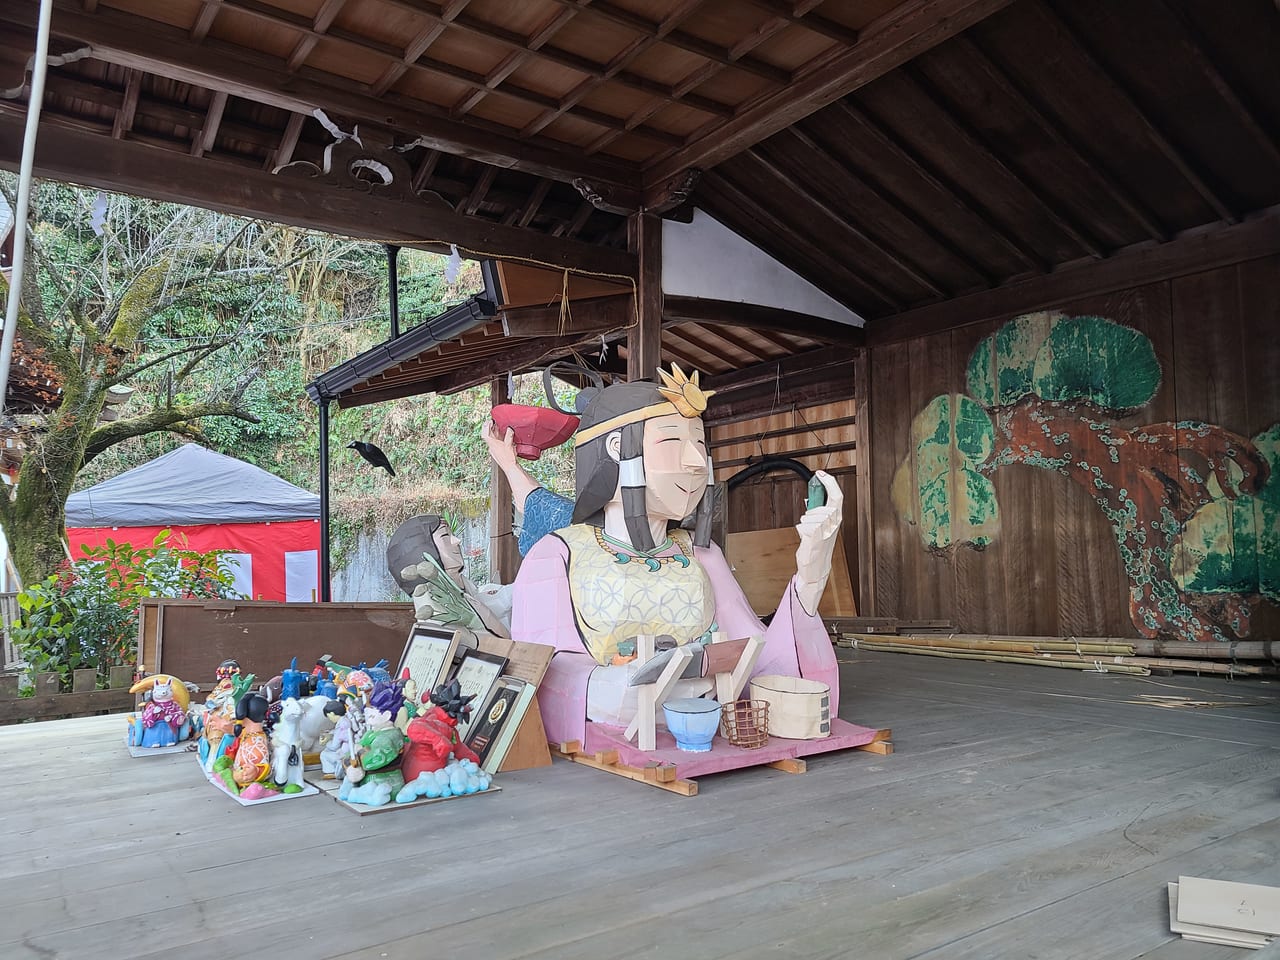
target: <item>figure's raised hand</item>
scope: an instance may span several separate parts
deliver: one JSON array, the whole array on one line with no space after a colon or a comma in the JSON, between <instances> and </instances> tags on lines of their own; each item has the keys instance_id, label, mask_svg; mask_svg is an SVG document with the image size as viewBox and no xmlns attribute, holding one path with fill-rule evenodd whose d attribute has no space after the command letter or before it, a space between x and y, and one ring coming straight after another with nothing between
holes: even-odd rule
<instances>
[{"instance_id":1,"label":"figure's raised hand","mask_svg":"<svg viewBox=\"0 0 1280 960\"><path fill-rule=\"evenodd\" d=\"M506 478L511 489L515 509L523 513L525 501L529 495L540 486L519 463L515 447L514 430L509 427L500 436L495 422L490 419L481 427L481 436L489 450L491 458Z\"/></svg>"},{"instance_id":2,"label":"figure's raised hand","mask_svg":"<svg viewBox=\"0 0 1280 960\"><path fill-rule=\"evenodd\" d=\"M485 442L491 457L501 470L506 473L517 467L517 456L515 448L514 431L510 426L501 435L495 422L491 418L481 426L481 437Z\"/></svg>"},{"instance_id":3,"label":"figure's raised hand","mask_svg":"<svg viewBox=\"0 0 1280 960\"><path fill-rule=\"evenodd\" d=\"M800 543L797 549L797 590L798 598L805 612L811 615L816 613L830 573L837 532L841 524L843 507L843 494L835 478L823 471L817 471L815 475L826 489L826 502L823 506L807 509L796 528L800 536Z\"/></svg>"}]
</instances>

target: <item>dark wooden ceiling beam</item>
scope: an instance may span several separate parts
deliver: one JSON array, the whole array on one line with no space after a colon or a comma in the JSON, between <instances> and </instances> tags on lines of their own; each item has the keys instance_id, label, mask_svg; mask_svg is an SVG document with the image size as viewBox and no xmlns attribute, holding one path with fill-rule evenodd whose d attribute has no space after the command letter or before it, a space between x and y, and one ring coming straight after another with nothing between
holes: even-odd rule
<instances>
[{"instance_id":1,"label":"dark wooden ceiling beam","mask_svg":"<svg viewBox=\"0 0 1280 960\"><path fill-rule=\"evenodd\" d=\"M517 226L526 227L531 223L550 190L552 181L544 180L539 181L523 206L516 221Z\"/></svg>"},{"instance_id":2,"label":"dark wooden ceiling beam","mask_svg":"<svg viewBox=\"0 0 1280 960\"><path fill-rule=\"evenodd\" d=\"M259 0L218 0L222 6L275 26L283 26L317 42L322 38L364 52L377 54L392 61L392 65L406 63L409 70L440 77L468 86L474 91L493 92L535 106L554 109L558 104L558 98L508 82L490 89L486 84L486 77L450 63L423 56L407 63L398 47L346 31L331 29L321 33L315 29L310 18L272 6ZM569 112L577 118L601 127L643 136L663 145L675 147L683 144L683 139L660 129L639 125L627 129L624 119L595 110L579 107Z\"/></svg>"},{"instance_id":3,"label":"dark wooden ceiling beam","mask_svg":"<svg viewBox=\"0 0 1280 960\"><path fill-rule=\"evenodd\" d=\"M985 226L989 234L1027 267L1043 273L1049 269L1048 263L1034 255L979 202L961 186L891 133L886 126L847 100L840 100L829 108L856 124L883 147L902 161L903 165L964 214Z\"/></svg>"},{"instance_id":4,"label":"dark wooden ceiling beam","mask_svg":"<svg viewBox=\"0 0 1280 960\"><path fill-rule=\"evenodd\" d=\"M456 28L505 46L515 52L529 51L534 57L583 74L589 77L600 76L605 65L547 44L531 50L529 37L497 27L480 19L455 14L449 22ZM670 89L638 74L619 72L613 78L620 84L642 92L655 93L670 97ZM388 3L440 23L444 14L426 8L417 0L383 0ZM717 115L732 113L732 108L707 98L686 97L684 103ZM565 0L561 5L576 12L585 9L595 11L599 5L591 5L589 0ZM646 24L643 18L634 18ZM769 69L764 63L760 69Z\"/></svg>"},{"instance_id":5,"label":"dark wooden ceiling beam","mask_svg":"<svg viewBox=\"0 0 1280 960\"><path fill-rule=\"evenodd\" d=\"M325 0L312 21L312 33L305 35L298 40L286 61L286 67L291 72L296 71L305 61L318 42L320 37L327 31L347 0Z\"/></svg>"},{"instance_id":6,"label":"dark wooden ceiling beam","mask_svg":"<svg viewBox=\"0 0 1280 960\"><path fill-rule=\"evenodd\" d=\"M1158 4L1164 9L1184 52L1188 58L1201 72L1231 112L1270 156L1273 162L1280 161L1280 148L1273 133L1265 128L1256 110L1248 104L1238 90L1229 82L1204 49L1197 31L1188 18L1185 10L1181 5L1164 0L1157 0Z\"/></svg>"},{"instance_id":7,"label":"dark wooden ceiling beam","mask_svg":"<svg viewBox=\"0 0 1280 960\"><path fill-rule=\"evenodd\" d=\"M541 305L502 308L497 315L507 336L512 339L572 335L596 335L625 327L633 321L635 316L634 297L629 293L570 301L568 310L563 315L559 301L549 306Z\"/></svg>"},{"instance_id":8,"label":"dark wooden ceiling beam","mask_svg":"<svg viewBox=\"0 0 1280 960\"><path fill-rule=\"evenodd\" d=\"M498 172L497 168L485 166L482 170L464 203L461 212L467 216L473 216L480 206L491 187Z\"/></svg>"},{"instance_id":9,"label":"dark wooden ceiling beam","mask_svg":"<svg viewBox=\"0 0 1280 960\"><path fill-rule=\"evenodd\" d=\"M200 157L213 147L228 99L228 94L223 91L213 91L205 116L204 123L194 135L190 153L194 157Z\"/></svg>"},{"instance_id":10,"label":"dark wooden ceiling beam","mask_svg":"<svg viewBox=\"0 0 1280 960\"><path fill-rule=\"evenodd\" d=\"M1048 109L1041 100L992 56L978 38L971 35L963 35L953 40L953 46L962 51L976 64L989 81L1035 122L1064 155L1070 156L1091 171L1113 202L1127 213L1153 239L1161 241L1167 239L1167 232L1157 219L1141 202L1122 186L1103 160L1086 146L1084 141L1068 136L1048 114Z\"/></svg>"},{"instance_id":11,"label":"dark wooden ceiling beam","mask_svg":"<svg viewBox=\"0 0 1280 960\"><path fill-rule=\"evenodd\" d=\"M411 189L416 193L426 188L430 181L439 162L441 154L438 150L427 149L421 162L415 170L411 182Z\"/></svg>"},{"instance_id":12,"label":"dark wooden ceiling beam","mask_svg":"<svg viewBox=\"0 0 1280 960\"><path fill-rule=\"evenodd\" d=\"M222 0L205 0L188 34L192 42L199 43L205 39L219 11ZM86 4L85 8L86 12L92 13L94 8Z\"/></svg>"},{"instance_id":13,"label":"dark wooden ceiling beam","mask_svg":"<svg viewBox=\"0 0 1280 960\"><path fill-rule=\"evenodd\" d=\"M758 164L776 181L805 202L808 210L815 214L815 226L825 223L829 229L853 239L873 251L911 280L940 299L951 295L909 258L890 247L832 209L829 198L816 192L806 181L811 171L794 175L790 172L793 166L784 167L770 158L766 153L769 145L763 144L745 151L745 157ZM824 237L828 235L827 230L819 228L817 232Z\"/></svg>"},{"instance_id":14,"label":"dark wooden ceiling beam","mask_svg":"<svg viewBox=\"0 0 1280 960\"><path fill-rule=\"evenodd\" d=\"M791 21L775 16L742 40L729 51L730 58L740 58L789 26ZM674 86L671 95L675 99L687 98L691 91L726 69L727 64L720 61L711 61L691 73ZM627 122L628 129L636 127L666 107L669 103L656 99L628 117ZM616 131L608 131L586 146L587 155L598 152L622 135ZM674 149L659 156L655 162L660 162L662 158L673 153ZM713 119L707 128L713 128L719 124ZM679 176L686 171L682 171L674 176ZM685 140L678 146L684 147Z\"/></svg>"},{"instance_id":15,"label":"dark wooden ceiling beam","mask_svg":"<svg viewBox=\"0 0 1280 960\"><path fill-rule=\"evenodd\" d=\"M1100 258L1105 256L1105 250L1084 228L1076 224L1057 202L1046 196L1022 175L1013 169L972 125L962 119L957 106L917 69L912 65L903 65L898 75L900 82L914 88L921 97L928 102L943 126L1007 180L1017 185L1041 210L1053 225L1090 255Z\"/></svg>"},{"instance_id":16,"label":"dark wooden ceiling beam","mask_svg":"<svg viewBox=\"0 0 1280 960\"><path fill-rule=\"evenodd\" d=\"M881 76L1008 5L1012 0L909 0L875 20L860 32L858 42L833 58L820 58L781 90L768 93L727 122L645 170L645 185L664 180L689 167L708 169Z\"/></svg>"},{"instance_id":17,"label":"dark wooden ceiling beam","mask_svg":"<svg viewBox=\"0 0 1280 960\"><path fill-rule=\"evenodd\" d=\"M797 5L788 0L747 0L751 5L768 12L775 16L848 46L855 44L858 39L858 31L811 11L820 6L823 0L805 0Z\"/></svg>"},{"instance_id":18,"label":"dark wooden ceiling beam","mask_svg":"<svg viewBox=\"0 0 1280 960\"><path fill-rule=\"evenodd\" d=\"M488 381L496 377L525 371L563 357L575 350L588 350L597 334L587 338L572 335L518 341L517 345L485 359L476 361L465 368L440 376L421 381L416 392L450 394Z\"/></svg>"},{"instance_id":19,"label":"dark wooden ceiling beam","mask_svg":"<svg viewBox=\"0 0 1280 960\"><path fill-rule=\"evenodd\" d=\"M522 136L530 136L539 132L607 81L620 73L624 68L641 54L660 41L707 1L705 0L684 0L684 2L665 17L654 34L639 36L618 53L604 67L599 76L588 77L562 98L560 105L555 110L547 111L527 124L520 132ZM727 109L726 115L731 115L732 111ZM568 13L573 8L565 8Z\"/></svg>"},{"instance_id":20,"label":"dark wooden ceiling beam","mask_svg":"<svg viewBox=\"0 0 1280 960\"><path fill-rule=\"evenodd\" d=\"M714 205L718 198L723 209L721 219L733 219L727 215L730 210L748 222L758 225L786 244L803 260L830 275L829 284L847 283L869 294L879 303L886 304L895 312L903 308L899 298L846 263L827 253L824 245L812 243L787 223L781 220L717 171L714 176L705 177L701 182L699 195ZM740 235L748 235L743 229L736 229Z\"/></svg>"},{"instance_id":21,"label":"dark wooden ceiling beam","mask_svg":"<svg viewBox=\"0 0 1280 960\"><path fill-rule=\"evenodd\" d=\"M817 369L851 364L860 348L845 346L836 348L826 347L765 362L754 366L709 378L704 382L704 386L725 394L764 384L778 383L790 377Z\"/></svg>"},{"instance_id":22,"label":"dark wooden ceiling beam","mask_svg":"<svg viewBox=\"0 0 1280 960\"><path fill-rule=\"evenodd\" d=\"M1147 138L1165 157L1222 220L1232 224L1239 219L1235 212L1209 184L1206 178L1156 124L1128 90L1100 60L1085 37L1043 0L1025 0L1025 7L1036 12L1050 39L1060 45L1072 47L1093 72L1116 97L1126 105Z\"/></svg>"},{"instance_id":23,"label":"dark wooden ceiling beam","mask_svg":"<svg viewBox=\"0 0 1280 960\"><path fill-rule=\"evenodd\" d=\"M761 60L745 56L733 61L728 51L685 31L671 30L662 38L662 42L726 66L752 73L775 84L785 84L791 81L791 73ZM605 0L600 0L585 8L587 12L599 16L644 35L657 35L662 25ZM580 0L554 0L563 6L581 7Z\"/></svg>"},{"instance_id":24,"label":"dark wooden ceiling beam","mask_svg":"<svg viewBox=\"0 0 1280 960\"><path fill-rule=\"evenodd\" d=\"M291 112L277 148L269 155L265 168L269 171L273 171L283 165L291 162L306 118L301 114Z\"/></svg>"},{"instance_id":25,"label":"dark wooden ceiling beam","mask_svg":"<svg viewBox=\"0 0 1280 960\"><path fill-rule=\"evenodd\" d=\"M466 255L521 258L559 268L626 277L635 276L636 259L629 253L470 218L440 208L377 196L377 192L347 190L301 178L270 175L266 172L188 156L42 123L39 133L41 148L36 158L36 175L170 202L189 203L230 213L409 246L454 242ZM12 104L0 111L0 166L18 169L24 112Z\"/></svg>"},{"instance_id":26,"label":"dark wooden ceiling beam","mask_svg":"<svg viewBox=\"0 0 1280 960\"><path fill-rule=\"evenodd\" d=\"M664 323L674 325L691 322L703 325L716 325L742 328L760 332L774 331L835 344L849 344L860 345L865 339L861 328L793 311L767 306L694 297L665 295L663 306Z\"/></svg>"},{"instance_id":27,"label":"dark wooden ceiling beam","mask_svg":"<svg viewBox=\"0 0 1280 960\"><path fill-rule=\"evenodd\" d=\"M524 64L535 57L536 53L565 25L577 15L577 10L569 8L562 8L551 16L537 31L529 37L524 49L512 50L503 61L485 76L485 89L472 91L451 109L452 116L463 116L475 107L493 90Z\"/></svg>"},{"instance_id":28,"label":"dark wooden ceiling beam","mask_svg":"<svg viewBox=\"0 0 1280 960\"><path fill-rule=\"evenodd\" d=\"M177 81L220 90L253 101L308 115L320 108L388 128L431 147L500 167L512 168L566 182L582 177L615 186L620 195L632 191L637 209L641 200L635 188L636 169L632 164L583 156L580 152L512 138L489 125L454 121L426 104L392 96L377 98L340 84L317 79L309 69L290 74L273 58L241 50L191 43L186 32L117 10L106 8L87 16L70 0L55 0L54 34L91 44L96 59L161 75ZM0 20L34 28L36 10L24 4L0 12Z\"/></svg>"},{"instance_id":29,"label":"dark wooden ceiling beam","mask_svg":"<svg viewBox=\"0 0 1280 960\"><path fill-rule=\"evenodd\" d=\"M687 371L694 369L700 369L702 362L682 348L682 341L675 335L676 331L664 325L661 334L661 340L660 349L664 359L670 358L682 364Z\"/></svg>"},{"instance_id":30,"label":"dark wooden ceiling beam","mask_svg":"<svg viewBox=\"0 0 1280 960\"><path fill-rule=\"evenodd\" d=\"M140 71L128 68L125 72L125 86L122 102L115 115L112 132L112 138L118 140L123 138L131 129L135 119L140 93L142 75Z\"/></svg>"},{"instance_id":31,"label":"dark wooden ceiling beam","mask_svg":"<svg viewBox=\"0 0 1280 960\"><path fill-rule=\"evenodd\" d=\"M857 167L844 150L833 150L809 135L798 123L786 131L823 163L837 166L844 171L844 175L855 181L860 187L896 213L899 217L925 236L948 256L989 286L996 280L985 267L963 251L864 169Z\"/></svg>"},{"instance_id":32,"label":"dark wooden ceiling beam","mask_svg":"<svg viewBox=\"0 0 1280 960\"><path fill-rule=\"evenodd\" d=\"M731 336L725 327L713 325L688 325L683 328L682 334L687 341L695 343L704 343L709 342L722 344L730 351L742 354L749 358L751 362L763 362L774 358L772 352L750 344ZM687 336L690 329L696 331L697 337ZM724 356L724 349L719 352ZM734 366L741 366L736 361Z\"/></svg>"},{"instance_id":33,"label":"dark wooden ceiling beam","mask_svg":"<svg viewBox=\"0 0 1280 960\"><path fill-rule=\"evenodd\" d=\"M1087 261L1043 276L1024 279L943 303L867 320L867 343L871 347L937 333L996 318L1060 306L1073 300L1108 294L1251 260L1280 254L1280 214L1271 214L1230 226L1219 225L1155 245L1147 241L1118 252L1103 261Z\"/></svg>"},{"instance_id":34,"label":"dark wooden ceiling beam","mask_svg":"<svg viewBox=\"0 0 1280 960\"><path fill-rule=\"evenodd\" d=\"M710 357L712 363L732 368L735 362L731 357L727 357L691 333L700 329L695 325L685 325L673 328L664 327L661 332L662 347L674 357L689 363L693 369L708 373L708 365L706 361L697 359L696 355L689 352L689 348L706 357Z\"/></svg>"},{"instance_id":35,"label":"dark wooden ceiling beam","mask_svg":"<svg viewBox=\"0 0 1280 960\"><path fill-rule=\"evenodd\" d=\"M406 46L399 61L389 65L371 88L374 96L380 97L390 89L401 76L408 72L410 64L416 61L444 33L448 26L465 8L471 0L451 0L441 8L438 14L433 14L431 23L412 38Z\"/></svg>"}]
</instances>

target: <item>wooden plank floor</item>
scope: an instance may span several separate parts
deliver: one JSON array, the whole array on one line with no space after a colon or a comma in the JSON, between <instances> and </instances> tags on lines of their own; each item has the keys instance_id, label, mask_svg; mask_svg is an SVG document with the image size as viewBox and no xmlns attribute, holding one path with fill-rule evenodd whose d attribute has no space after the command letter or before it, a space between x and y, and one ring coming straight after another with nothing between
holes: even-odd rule
<instances>
[{"instance_id":1,"label":"wooden plank floor","mask_svg":"<svg viewBox=\"0 0 1280 960\"><path fill-rule=\"evenodd\" d=\"M893 731L897 753L886 758L859 752L814 757L801 777L761 768L703 778L697 798L682 798L570 763L500 777L503 793L374 817L356 817L323 796L241 809L206 784L188 755L130 760L118 716L0 728L0 850L0 958L209 958L419 958L438 955L575 960L606 958L979 958L1211 960L1259 955L1234 948L1184 943L1168 932L1165 883L1184 874L1280 885L1280 684L1182 677L1141 679L843 650L842 717ZM1147 694L1230 701L1230 707L1170 711L1135 701Z\"/></svg>"}]
</instances>

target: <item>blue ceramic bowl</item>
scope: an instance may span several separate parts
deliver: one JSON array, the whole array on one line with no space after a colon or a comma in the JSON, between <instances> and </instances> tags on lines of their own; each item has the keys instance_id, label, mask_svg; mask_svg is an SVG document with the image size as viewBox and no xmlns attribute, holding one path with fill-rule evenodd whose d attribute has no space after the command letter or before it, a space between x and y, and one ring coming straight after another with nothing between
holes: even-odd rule
<instances>
[{"instance_id":1,"label":"blue ceramic bowl","mask_svg":"<svg viewBox=\"0 0 1280 960\"><path fill-rule=\"evenodd\" d=\"M674 738L678 749L689 752L710 752L711 743L719 727L721 705L713 700L686 698L665 701L663 707L667 728Z\"/></svg>"}]
</instances>

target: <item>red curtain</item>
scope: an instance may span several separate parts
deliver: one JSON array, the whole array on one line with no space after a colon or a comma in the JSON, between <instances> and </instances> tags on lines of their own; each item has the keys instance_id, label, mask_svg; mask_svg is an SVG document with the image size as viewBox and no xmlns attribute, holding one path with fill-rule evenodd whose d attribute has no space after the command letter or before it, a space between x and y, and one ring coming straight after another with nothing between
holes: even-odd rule
<instances>
[{"instance_id":1,"label":"red curtain","mask_svg":"<svg viewBox=\"0 0 1280 960\"><path fill-rule=\"evenodd\" d=\"M102 546L108 538L117 543L129 543L136 549L150 546L161 530L170 529L176 541L185 536L190 549L202 552L220 549L248 555L251 559L247 570L242 568L242 578L251 575L251 600L318 601L318 553L320 546L320 528L317 519L258 523L173 526L70 528L67 532L73 558L83 557L81 545ZM290 597L286 593L286 554L296 554L289 562L292 571Z\"/></svg>"}]
</instances>

